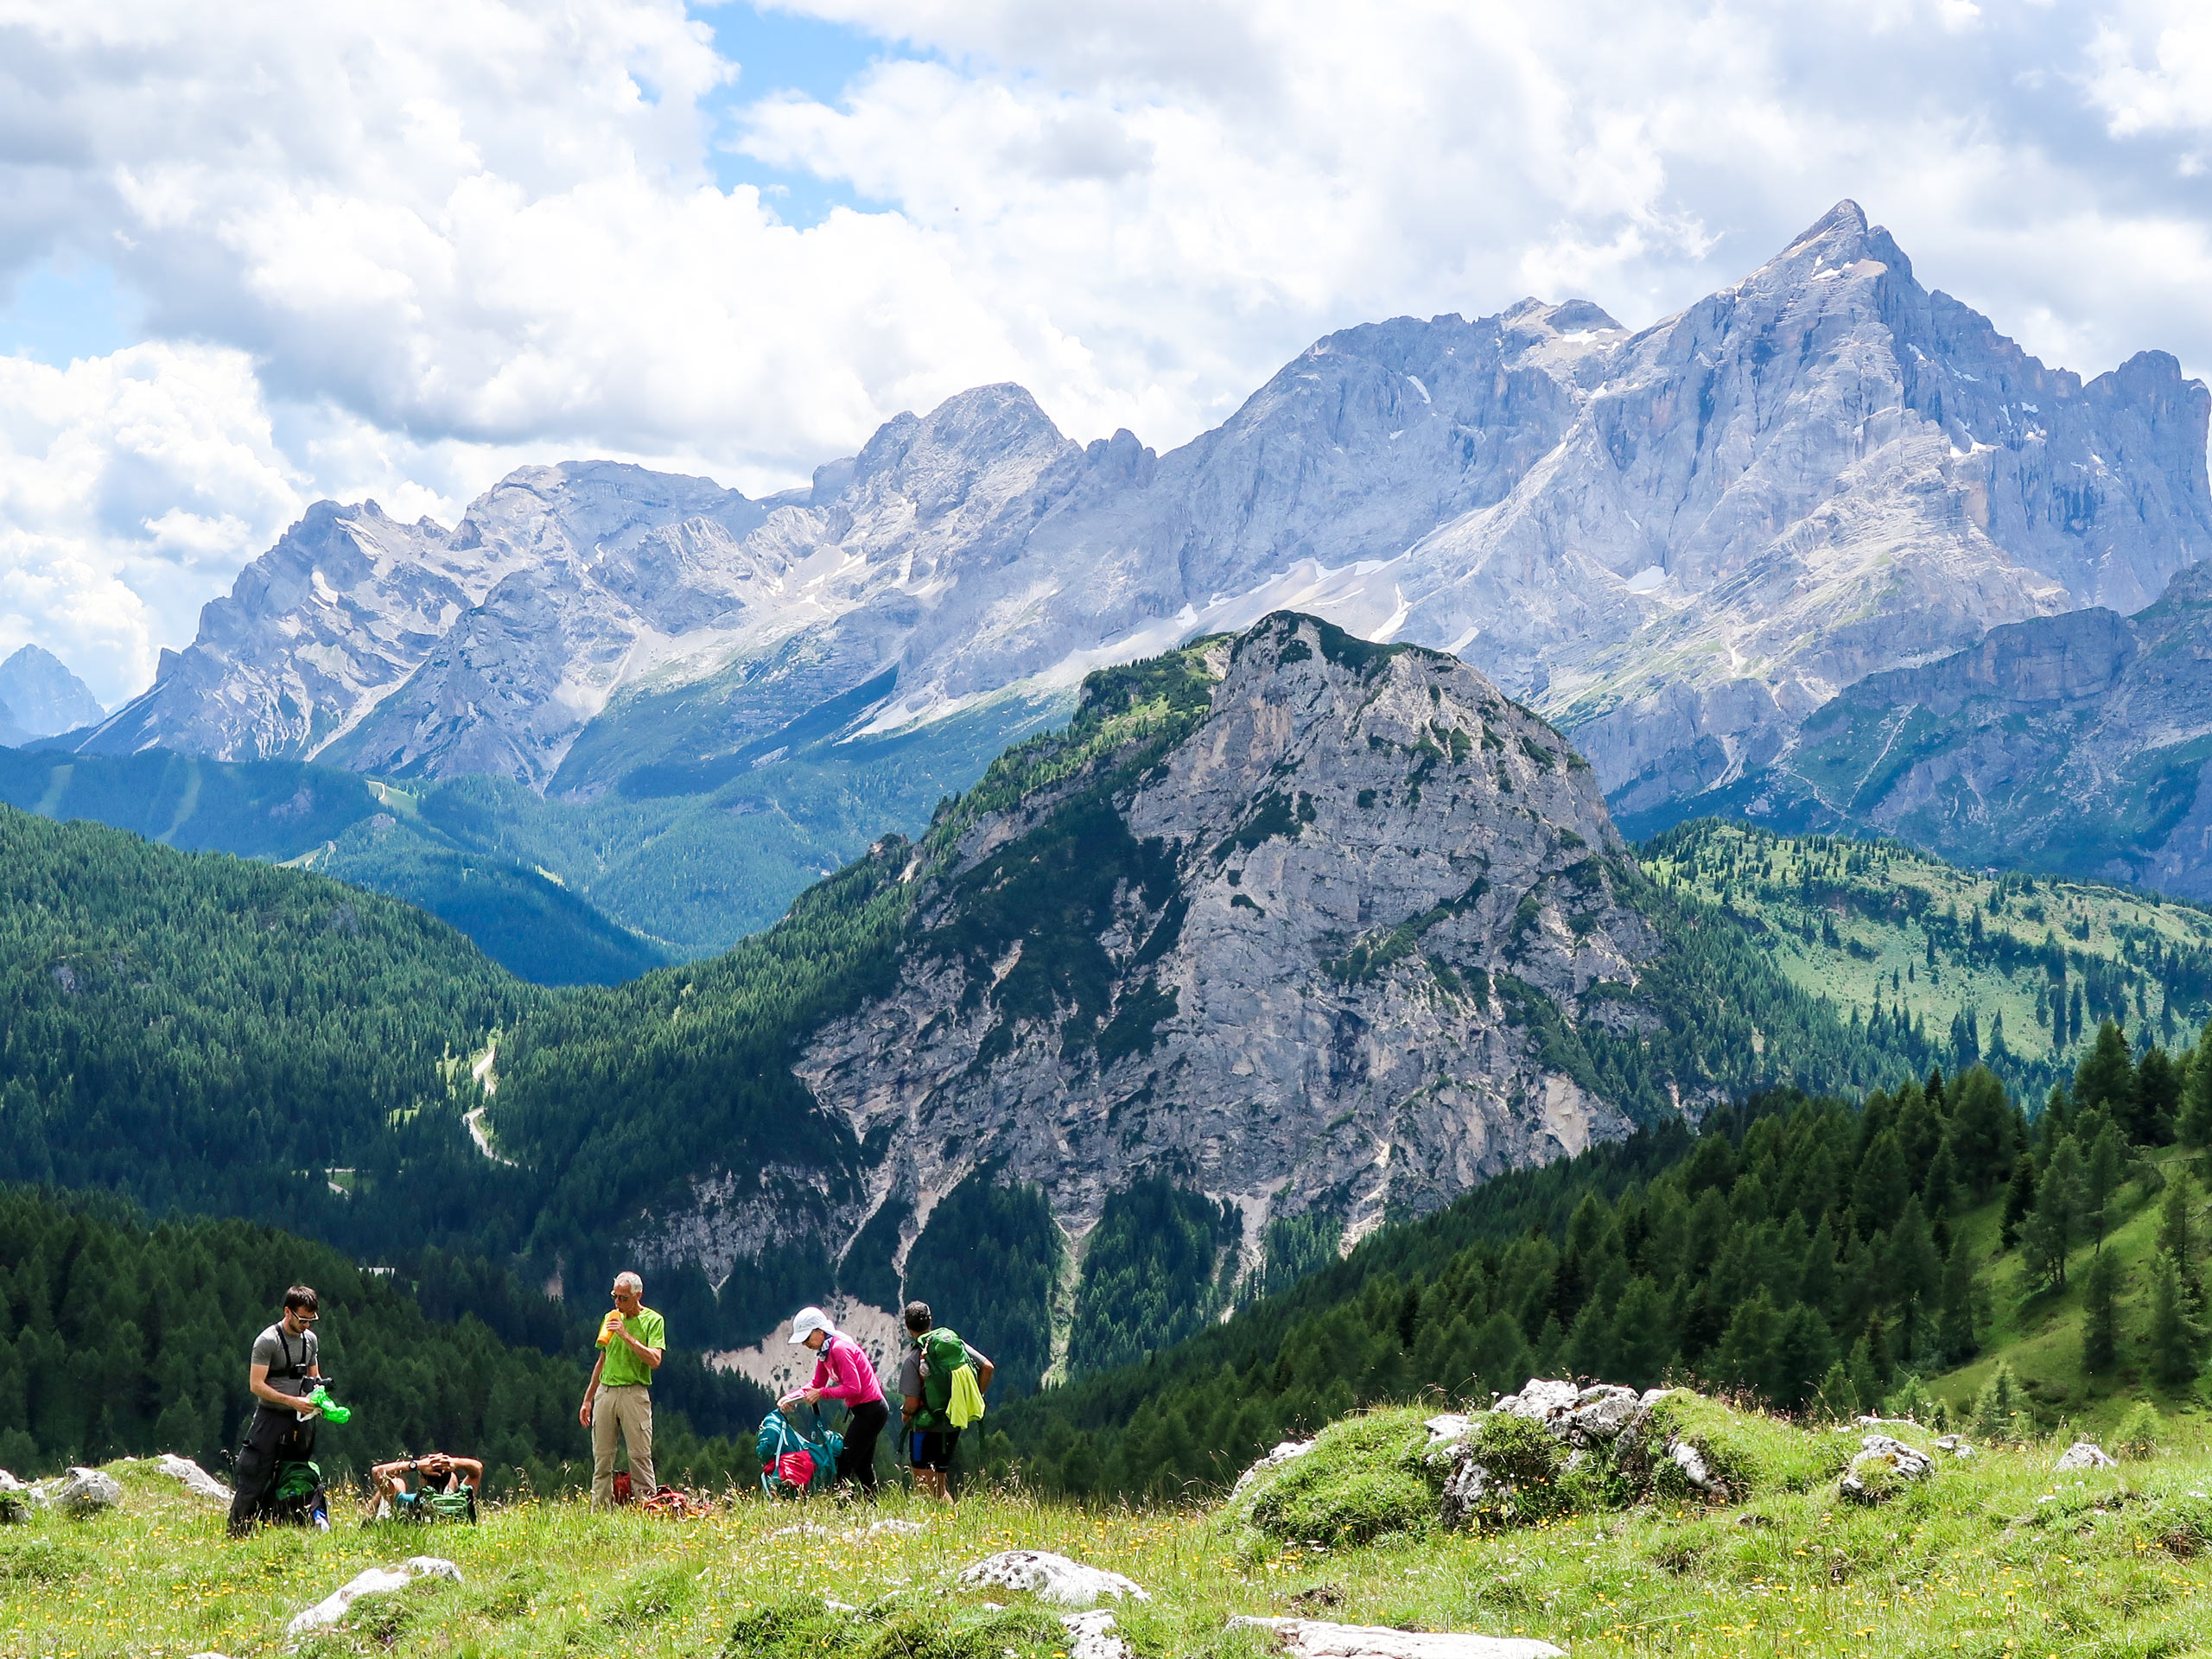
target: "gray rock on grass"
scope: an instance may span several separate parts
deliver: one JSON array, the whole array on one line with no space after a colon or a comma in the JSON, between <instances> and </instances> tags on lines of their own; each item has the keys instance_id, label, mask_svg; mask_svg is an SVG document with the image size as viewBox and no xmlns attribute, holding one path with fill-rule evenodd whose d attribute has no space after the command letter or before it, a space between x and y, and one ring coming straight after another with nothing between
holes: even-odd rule
<instances>
[{"instance_id":1,"label":"gray rock on grass","mask_svg":"<svg viewBox=\"0 0 2212 1659\"><path fill-rule=\"evenodd\" d=\"M1340 1624L1297 1618L1236 1616L1230 1620L1230 1627L1268 1630L1277 1637L1282 1652L1297 1659L1564 1659L1564 1649L1542 1641L1520 1637L1497 1637L1474 1634L1408 1632L1385 1628Z\"/></svg>"},{"instance_id":2,"label":"gray rock on grass","mask_svg":"<svg viewBox=\"0 0 2212 1659\"><path fill-rule=\"evenodd\" d=\"M963 1570L958 1582L969 1588L996 1587L1036 1594L1042 1599L1065 1606L1087 1607L1104 1598L1150 1600L1149 1593L1122 1574L1084 1565L1062 1555L1045 1551L1020 1549L1000 1552Z\"/></svg>"},{"instance_id":3,"label":"gray rock on grass","mask_svg":"<svg viewBox=\"0 0 2212 1659\"><path fill-rule=\"evenodd\" d=\"M1063 1616L1061 1622L1069 1632L1070 1644L1069 1659L1134 1659L1133 1649L1116 1631L1116 1620L1113 1612L1103 1610Z\"/></svg>"},{"instance_id":4,"label":"gray rock on grass","mask_svg":"<svg viewBox=\"0 0 2212 1659\"><path fill-rule=\"evenodd\" d=\"M2085 1470L2116 1466L2116 1460L2094 1444L2088 1441L2075 1441L2058 1459L2053 1467L2056 1472L2069 1472Z\"/></svg>"},{"instance_id":5,"label":"gray rock on grass","mask_svg":"<svg viewBox=\"0 0 2212 1659\"><path fill-rule=\"evenodd\" d=\"M73 1518L83 1519L120 1505L123 1497L122 1486L114 1478L91 1467L73 1467L51 1494L51 1502Z\"/></svg>"},{"instance_id":6,"label":"gray rock on grass","mask_svg":"<svg viewBox=\"0 0 2212 1659\"><path fill-rule=\"evenodd\" d=\"M1231 1501L1240 1496L1256 1480L1264 1474L1311 1452L1316 1441L1310 1440L1301 1442L1282 1441L1257 1460L1241 1475L1231 1492Z\"/></svg>"},{"instance_id":7,"label":"gray rock on grass","mask_svg":"<svg viewBox=\"0 0 2212 1659\"><path fill-rule=\"evenodd\" d=\"M1862 1440L1863 1450L1853 1458L1847 1471L1838 1481L1839 1494L1847 1499L1863 1503L1880 1503L1894 1494L1900 1483L1925 1479L1934 1471L1934 1461L1925 1453L1886 1435L1868 1433Z\"/></svg>"},{"instance_id":8,"label":"gray rock on grass","mask_svg":"<svg viewBox=\"0 0 2212 1659\"><path fill-rule=\"evenodd\" d=\"M177 1454L164 1452L155 1460L161 1471L180 1481L189 1492L211 1502L230 1504L234 1496L232 1489L208 1472L194 1460Z\"/></svg>"}]
</instances>

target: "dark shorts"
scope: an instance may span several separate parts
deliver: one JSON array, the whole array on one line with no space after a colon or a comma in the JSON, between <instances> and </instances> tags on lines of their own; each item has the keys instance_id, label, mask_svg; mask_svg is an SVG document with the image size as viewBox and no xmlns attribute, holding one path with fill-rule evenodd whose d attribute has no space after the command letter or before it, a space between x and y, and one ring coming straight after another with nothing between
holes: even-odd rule
<instances>
[{"instance_id":1,"label":"dark shorts","mask_svg":"<svg viewBox=\"0 0 2212 1659\"><path fill-rule=\"evenodd\" d=\"M952 1466L955 1452L961 1431L957 1428L942 1431L912 1431L910 1436L910 1460L912 1467L949 1472Z\"/></svg>"}]
</instances>

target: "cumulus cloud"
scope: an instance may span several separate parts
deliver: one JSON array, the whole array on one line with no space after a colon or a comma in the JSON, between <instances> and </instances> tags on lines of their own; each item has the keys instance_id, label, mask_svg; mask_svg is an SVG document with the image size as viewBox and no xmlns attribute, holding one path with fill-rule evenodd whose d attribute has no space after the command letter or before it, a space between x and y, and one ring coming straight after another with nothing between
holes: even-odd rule
<instances>
[{"instance_id":1,"label":"cumulus cloud","mask_svg":"<svg viewBox=\"0 0 2212 1659\"><path fill-rule=\"evenodd\" d=\"M118 695L306 498L375 493L390 511L449 516L509 464L588 452L687 467L755 491L790 483L893 415L987 379L1020 379L1077 437L1125 425L1164 445L1209 425L1316 334L1382 315L1493 311L1524 294L1590 296L1638 326L1743 273L1843 194L1892 227L1920 270L2050 359L2093 372L2147 345L2212 367L2202 158L2212 115L2212 33L2182 0L2116 0L2092 10L2009 0L783 0L885 44L838 97L752 96L725 117L741 67L676 0L394 0L376 8L0 0L0 273L60 259L108 265L140 299L149 344L62 371L17 361L1 370L0 631L51 628ZM754 184L725 179L737 168L835 181L860 204L797 226ZM171 463L189 435L221 463Z\"/></svg>"}]
</instances>

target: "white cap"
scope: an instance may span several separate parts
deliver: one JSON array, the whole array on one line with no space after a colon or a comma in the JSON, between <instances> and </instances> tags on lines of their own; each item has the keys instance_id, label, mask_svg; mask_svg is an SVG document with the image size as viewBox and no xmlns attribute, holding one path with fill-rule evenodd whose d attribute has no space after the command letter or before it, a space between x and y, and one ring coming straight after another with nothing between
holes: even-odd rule
<instances>
[{"instance_id":1,"label":"white cap","mask_svg":"<svg viewBox=\"0 0 2212 1659\"><path fill-rule=\"evenodd\" d=\"M791 1345L803 1344L810 1335L817 1332L834 1332L835 1325L829 1317L817 1306L810 1306L801 1309L792 1320L792 1333L789 1339Z\"/></svg>"}]
</instances>

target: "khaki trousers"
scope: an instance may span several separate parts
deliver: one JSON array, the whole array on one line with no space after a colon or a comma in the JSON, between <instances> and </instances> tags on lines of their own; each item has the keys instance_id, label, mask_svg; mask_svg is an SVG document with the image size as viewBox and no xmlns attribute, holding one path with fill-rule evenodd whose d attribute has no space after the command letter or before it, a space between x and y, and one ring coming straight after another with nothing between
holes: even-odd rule
<instances>
[{"instance_id":1,"label":"khaki trousers","mask_svg":"<svg viewBox=\"0 0 2212 1659\"><path fill-rule=\"evenodd\" d=\"M612 1504L617 1430L628 1451L632 1498L650 1497L657 1490L652 1451L652 1415L650 1388L641 1383L602 1387L595 1396L591 1428L594 1459L592 1502L601 1508Z\"/></svg>"}]
</instances>

